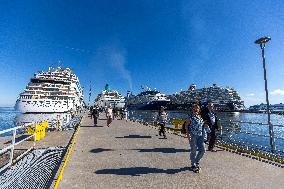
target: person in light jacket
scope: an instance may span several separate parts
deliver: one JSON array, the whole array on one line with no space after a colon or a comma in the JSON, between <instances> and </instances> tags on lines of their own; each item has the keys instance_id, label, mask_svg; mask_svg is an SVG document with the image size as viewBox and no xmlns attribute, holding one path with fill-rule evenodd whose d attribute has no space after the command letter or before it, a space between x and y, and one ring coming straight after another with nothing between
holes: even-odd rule
<instances>
[{"instance_id":1,"label":"person in light jacket","mask_svg":"<svg viewBox=\"0 0 284 189\"><path fill-rule=\"evenodd\" d=\"M201 111L200 107L197 102L192 105L192 114L189 115L187 120L186 123L186 129L187 137L189 141L190 145L190 152L191 168L193 172L198 173L199 173L200 169L200 161L204 155L205 153L205 144L204 139L206 135L206 129L204 128L209 128L208 125L203 124L205 123L201 116ZM196 154L197 149L198 149L198 153Z\"/></svg>"}]
</instances>

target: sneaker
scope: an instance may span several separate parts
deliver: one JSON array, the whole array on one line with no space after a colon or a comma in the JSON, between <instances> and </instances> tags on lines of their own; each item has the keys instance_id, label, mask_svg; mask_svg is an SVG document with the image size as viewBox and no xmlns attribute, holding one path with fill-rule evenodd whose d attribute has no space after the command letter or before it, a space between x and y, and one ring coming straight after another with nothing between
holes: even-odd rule
<instances>
[{"instance_id":1,"label":"sneaker","mask_svg":"<svg viewBox=\"0 0 284 189\"><path fill-rule=\"evenodd\" d=\"M196 173L200 173L200 169L201 171L200 167L196 167L196 169L192 172Z\"/></svg>"},{"instance_id":2,"label":"sneaker","mask_svg":"<svg viewBox=\"0 0 284 189\"><path fill-rule=\"evenodd\" d=\"M196 167L199 168L200 168L199 163L200 162L196 163Z\"/></svg>"}]
</instances>

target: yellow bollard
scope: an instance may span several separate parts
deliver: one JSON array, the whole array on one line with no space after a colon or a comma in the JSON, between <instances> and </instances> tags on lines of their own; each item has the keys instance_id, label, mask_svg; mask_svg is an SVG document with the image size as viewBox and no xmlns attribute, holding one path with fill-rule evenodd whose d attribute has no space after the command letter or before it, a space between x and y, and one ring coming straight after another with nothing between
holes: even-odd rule
<instances>
[{"instance_id":1,"label":"yellow bollard","mask_svg":"<svg viewBox=\"0 0 284 189\"><path fill-rule=\"evenodd\" d=\"M44 121L46 122L42 122L41 125L41 138L44 138L46 134L46 128L48 128L48 122Z\"/></svg>"},{"instance_id":2,"label":"yellow bollard","mask_svg":"<svg viewBox=\"0 0 284 189\"><path fill-rule=\"evenodd\" d=\"M35 132L36 132L36 136L35 141L39 141L41 138L45 137L45 129L48 125L48 123L44 123L43 125L41 124L37 124L36 126L32 125L27 128L26 131L28 134L33 135L34 133ZM34 137L32 137L32 140L34 140Z\"/></svg>"},{"instance_id":3,"label":"yellow bollard","mask_svg":"<svg viewBox=\"0 0 284 189\"><path fill-rule=\"evenodd\" d=\"M171 121L172 122L175 124L174 128L177 129L181 129L182 127L182 125L186 119L184 118L172 118Z\"/></svg>"}]
</instances>

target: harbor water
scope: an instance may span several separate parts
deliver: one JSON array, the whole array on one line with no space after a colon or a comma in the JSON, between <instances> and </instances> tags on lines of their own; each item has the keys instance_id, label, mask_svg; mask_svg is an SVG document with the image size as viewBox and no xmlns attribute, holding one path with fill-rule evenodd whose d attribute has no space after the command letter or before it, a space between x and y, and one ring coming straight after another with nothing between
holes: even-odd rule
<instances>
[{"instance_id":1,"label":"harbor water","mask_svg":"<svg viewBox=\"0 0 284 189\"><path fill-rule=\"evenodd\" d=\"M58 126L63 127L68 127L68 124L70 124L72 119L72 115L69 113L50 113L46 114L42 113L34 114L23 114L15 110L14 107L0 107L0 130L3 130L22 125L22 124L27 123L32 123L39 122L48 121L50 129L54 128ZM1 136L5 136L13 134L11 133L13 132L8 132L6 133L1 135Z\"/></svg>"},{"instance_id":2,"label":"harbor water","mask_svg":"<svg viewBox=\"0 0 284 189\"><path fill-rule=\"evenodd\" d=\"M263 125L267 123L267 114L251 113L229 112L218 112L217 114L219 119L222 126L222 135L218 137L227 142L232 143L246 147L247 146L260 149L267 151L270 151L270 144L269 129L268 125ZM271 114L271 121L274 126L275 139L276 149L283 154L284 150L284 115ZM130 111L129 114L130 118L141 120L152 124L156 119L157 115L157 111ZM168 111L169 118L186 118L188 114L186 112ZM170 123L166 126L170 127L174 125ZM265 123L263 124L251 124L254 123ZM243 122L251 122L249 123L241 123Z\"/></svg>"}]
</instances>

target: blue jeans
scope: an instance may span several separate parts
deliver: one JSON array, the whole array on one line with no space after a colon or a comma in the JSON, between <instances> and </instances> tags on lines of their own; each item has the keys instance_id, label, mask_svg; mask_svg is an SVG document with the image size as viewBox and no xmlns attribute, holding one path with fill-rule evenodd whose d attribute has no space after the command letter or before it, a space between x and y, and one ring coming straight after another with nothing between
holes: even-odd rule
<instances>
[{"instance_id":1,"label":"blue jeans","mask_svg":"<svg viewBox=\"0 0 284 189\"><path fill-rule=\"evenodd\" d=\"M205 153L205 149L204 136L190 135L191 136L190 147L190 156L191 164L192 166L196 166L197 163L198 165L201 158L202 158ZM198 153L196 156L196 152L198 148Z\"/></svg>"}]
</instances>

